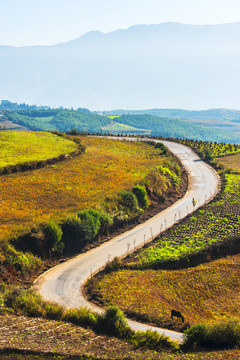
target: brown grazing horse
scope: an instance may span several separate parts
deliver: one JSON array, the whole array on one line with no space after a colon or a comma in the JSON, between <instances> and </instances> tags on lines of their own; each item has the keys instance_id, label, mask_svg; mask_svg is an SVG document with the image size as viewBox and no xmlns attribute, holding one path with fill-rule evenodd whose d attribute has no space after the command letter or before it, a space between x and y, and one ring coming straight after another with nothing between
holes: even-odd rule
<instances>
[{"instance_id":1,"label":"brown grazing horse","mask_svg":"<svg viewBox=\"0 0 240 360\"><path fill-rule=\"evenodd\" d=\"M172 320L174 316L175 317L177 318L177 323L179 318L179 320L182 319L183 324L184 322L184 318L181 313L181 312L175 310L171 310L171 316Z\"/></svg>"}]
</instances>

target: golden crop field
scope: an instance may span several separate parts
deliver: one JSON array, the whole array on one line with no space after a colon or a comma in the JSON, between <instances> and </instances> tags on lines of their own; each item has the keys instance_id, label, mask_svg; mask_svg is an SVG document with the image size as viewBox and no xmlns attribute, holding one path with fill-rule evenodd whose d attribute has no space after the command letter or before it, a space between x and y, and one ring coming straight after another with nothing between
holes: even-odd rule
<instances>
[{"instance_id":1,"label":"golden crop field","mask_svg":"<svg viewBox=\"0 0 240 360\"><path fill-rule=\"evenodd\" d=\"M239 299L240 285L240 270L239 266L240 256L236 255L215 261L192 268L172 271L161 270L129 271L118 271L105 276L103 280L98 283L97 288L104 299L110 303L118 305L121 309L130 312L138 312L141 314L147 314L151 318L157 319L162 325L167 324L171 321L170 316L171 309L175 309L181 312L187 322L191 324L216 320L225 317L240 317Z\"/></svg>"},{"instance_id":2,"label":"golden crop field","mask_svg":"<svg viewBox=\"0 0 240 360\"><path fill-rule=\"evenodd\" d=\"M105 197L121 190L130 188L147 174L151 168L161 164L167 159L160 155L161 151L149 145L139 142L116 141L105 138L99 138L81 137L82 142L87 148L86 152L79 157L37 170L1 176L0 181L0 240L7 239L29 230L34 226L52 219L59 220L76 211L91 208L96 208L100 207Z\"/></svg>"},{"instance_id":3,"label":"golden crop field","mask_svg":"<svg viewBox=\"0 0 240 360\"><path fill-rule=\"evenodd\" d=\"M4 167L8 165L13 165L22 163L26 162L44 160L56 157L62 154L65 154L73 151L77 149L77 144L73 142L53 134L45 132L19 131L0 131L0 167Z\"/></svg>"}]
</instances>

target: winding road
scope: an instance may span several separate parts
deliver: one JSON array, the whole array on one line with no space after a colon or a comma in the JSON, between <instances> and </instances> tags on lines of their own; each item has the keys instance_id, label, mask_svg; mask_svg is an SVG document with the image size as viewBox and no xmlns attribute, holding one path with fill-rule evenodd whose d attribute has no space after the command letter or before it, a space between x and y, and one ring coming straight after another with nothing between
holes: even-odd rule
<instances>
[{"instance_id":1,"label":"winding road","mask_svg":"<svg viewBox=\"0 0 240 360\"><path fill-rule=\"evenodd\" d=\"M42 295L45 300L56 302L67 308L88 307L97 312L102 312L103 310L87 301L83 294L83 286L92 274L97 273L110 260L117 256L122 258L137 248L142 246L167 229L175 224L178 220L183 218L204 204L210 201L218 192L220 188L220 180L215 170L204 162L189 148L181 144L165 141L160 141L166 145L173 154L179 158L188 173L189 183L188 190L184 197L160 213L144 223L139 225L133 229L118 236L96 248L58 265L44 273L34 282L33 289ZM183 335L180 333L143 324L134 321L128 320L130 327L136 330L143 330L152 329L168 336L172 339L181 342Z\"/></svg>"}]
</instances>

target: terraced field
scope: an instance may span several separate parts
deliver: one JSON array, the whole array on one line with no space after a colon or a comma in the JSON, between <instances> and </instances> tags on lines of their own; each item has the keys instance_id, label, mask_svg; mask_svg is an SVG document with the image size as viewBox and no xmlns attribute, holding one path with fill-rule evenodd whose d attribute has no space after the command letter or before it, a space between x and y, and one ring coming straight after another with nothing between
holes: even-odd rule
<instances>
[{"instance_id":1,"label":"terraced field","mask_svg":"<svg viewBox=\"0 0 240 360\"><path fill-rule=\"evenodd\" d=\"M0 356L1 360L41 360L45 359L52 360L81 360L79 359L88 360L127 360L134 359L143 360L147 359L158 360L226 360L224 359L238 360L240 355L240 350L232 350L178 354L163 352L158 353L152 350L139 349L124 341L116 338L105 336L72 324L36 318L18 317L11 315L0 316Z\"/></svg>"},{"instance_id":2,"label":"terraced field","mask_svg":"<svg viewBox=\"0 0 240 360\"><path fill-rule=\"evenodd\" d=\"M81 355L85 353L91 354L93 356L103 356L107 353L113 358L119 356L119 351L129 353L134 352L134 347L125 343L125 342L117 339L95 333L89 329L85 329L75 325L68 323L51 320L46 320L39 318L29 318L21 316L0 316L0 349L7 347L45 352L49 352L56 353Z\"/></svg>"}]
</instances>

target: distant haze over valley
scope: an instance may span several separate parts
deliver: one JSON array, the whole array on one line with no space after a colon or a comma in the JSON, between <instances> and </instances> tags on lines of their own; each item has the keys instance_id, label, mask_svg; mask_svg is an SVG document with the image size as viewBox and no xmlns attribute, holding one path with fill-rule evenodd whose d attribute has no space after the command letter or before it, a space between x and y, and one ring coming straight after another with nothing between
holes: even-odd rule
<instances>
[{"instance_id":1,"label":"distant haze over valley","mask_svg":"<svg viewBox=\"0 0 240 360\"><path fill-rule=\"evenodd\" d=\"M75 40L53 46L18 47L0 46L0 99L9 99L14 101L48 105L53 107L62 106L77 108L81 106L96 110L107 110L119 108L143 109L152 108L176 108L203 109L220 107L231 108L240 108L240 23L216 25L186 25L178 23L165 23L158 25L138 25L125 30L119 30L106 34L99 32L90 32Z\"/></svg>"}]
</instances>

